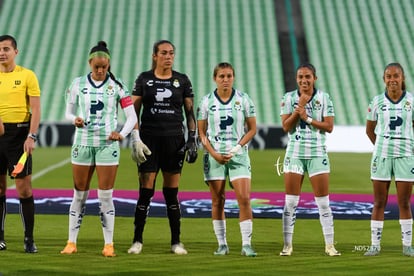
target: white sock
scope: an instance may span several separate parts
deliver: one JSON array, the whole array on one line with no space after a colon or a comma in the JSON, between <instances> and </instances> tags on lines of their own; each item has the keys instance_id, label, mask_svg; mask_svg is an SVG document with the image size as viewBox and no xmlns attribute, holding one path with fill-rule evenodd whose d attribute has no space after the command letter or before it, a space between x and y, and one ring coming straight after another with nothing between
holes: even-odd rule
<instances>
[{"instance_id":1,"label":"white sock","mask_svg":"<svg viewBox=\"0 0 414 276\"><path fill-rule=\"evenodd\" d=\"M294 231L294 227L296 220L296 211L299 200L300 197L296 195L292 195L286 194L285 197L285 203L282 217L283 225L283 229L284 245L291 245Z\"/></svg>"},{"instance_id":2,"label":"white sock","mask_svg":"<svg viewBox=\"0 0 414 276\"><path fill-rule=\"evenodd\" d=\"M412 231L413 219L400 219L399 222L401 226L402 240L403 247L404 246L411 246L412 244Z\"/></svg>"},{"instance_id":3,"label":"white sock","mask_svg":"<svg viewBox=\"0 0 414 276\"><path fill-rule=\"evenodd\" d=\"M113 236L115 220L115 210L113 202L112 193L113 195L113 189L105 190L98 189L98 196L100 208L100 213L101 221L103 232L105 244L113 244Z\"/></svg>"},{"instance_id":4,"label":"white sock","mask_svg":"<svg viewBox=\"0 0 414 276\"><path fill-rule=\"evenodd\" d=\"M85 204L88 197L89 191L79 191L75 189L74 190L73 198L72 200L69 211L69 236L68 241L75 243L77 242L77 239L78 235L82 222L83 217L85 213Z\"/></svg>"},{"instance_id":5,"label":"white sock","mask_svg":"<svg viewBox=\"0 0 414 276\"><path fill-rule=\"evenodd\" d=\"M240 227L241 234L242 238L242 245L251 245L252 230L253 224L252 220L250 219L246 220L245 220L239 223Z\"/></svg>"},{"instance_id":6,"label":"white sock","mask_svg":"<svg viewBox=\"0 0 414 276\"><path fill-rule=\"evenodd\" d=\"M212 220L214 232L215 233L218 243L219 247L221 245L227 245L226 234L226 220Z\"/></svg>"},{"instance_id":7,"label":"white sock","mask_svg":"<svg viewBox=\"0 0 414 276\"><path fill-rule=\"evenodd\" d=\"M383 229L384 223L384 221L371 220L371 244L374 246L380 246Z\"/></svg>"},{"instance_id":8,"label":"white sock","mask_svg":"<svg viewBox=\"0 0 414 276\"><path fill-rule=\"evenodd\" d=\"M329 196L325 196L321 197L315 197L315 201L318 207L320 223L321 223L323 233L325 241L325 244L328 245L334 244L334 228L333 217L331 209L329 205Z\"/></svg>"}]
</instances>

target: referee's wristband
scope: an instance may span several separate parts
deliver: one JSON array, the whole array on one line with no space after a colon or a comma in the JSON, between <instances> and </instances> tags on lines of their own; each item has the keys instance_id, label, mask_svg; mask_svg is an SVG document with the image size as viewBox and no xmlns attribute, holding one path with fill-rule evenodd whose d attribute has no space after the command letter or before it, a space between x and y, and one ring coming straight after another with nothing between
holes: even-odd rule
<instances>
[{"instance_id":1,"label":"referee's wristband","mask_svg":"<svg viewBox=\"0 0 414 276\"><path fill-rule=\"evenodd\" d=\"M37 140L37 135L34 133L29 133L27 137L33 139L35 143Z\"/></svg>"},{"instance_id":2,"label":"referee's wristband","mask_svg":"<svg viewBox=\"0 0 414 276\"><path fill-rule=\"evenodd\" d=\"M311 124L313 120L311 117L307 117L306 122L308 125L312 125Z\"/></svg>"}]
</instances>

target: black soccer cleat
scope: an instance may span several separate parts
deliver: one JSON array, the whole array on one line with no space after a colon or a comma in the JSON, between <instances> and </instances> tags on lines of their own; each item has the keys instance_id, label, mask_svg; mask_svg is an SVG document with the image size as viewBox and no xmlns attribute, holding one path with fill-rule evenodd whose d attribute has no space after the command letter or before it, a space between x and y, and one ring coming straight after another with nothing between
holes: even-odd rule
<instances>
[{"instance_id":1,"label":"black soccer cleat","mask_svg":"<svg viewBox=\"0 0 414 276\"><path fill-rule=\"evenodd\" d=\"M5 241L4 240L0 240L0 252L2 250L6 250L7 249L7 245Z\"/></svg>"},{"instance_id":2,"label":"black soccer cleat","mask_svg":"<svg viewBox=\"0 0 414 276\"><path fill-rule=\"evenodd\" d=\"M38 251L38 250L32 238L29 238L25 237L24 242L24 248L26 253L37 253Z\"/></svg>"}]
</instances>

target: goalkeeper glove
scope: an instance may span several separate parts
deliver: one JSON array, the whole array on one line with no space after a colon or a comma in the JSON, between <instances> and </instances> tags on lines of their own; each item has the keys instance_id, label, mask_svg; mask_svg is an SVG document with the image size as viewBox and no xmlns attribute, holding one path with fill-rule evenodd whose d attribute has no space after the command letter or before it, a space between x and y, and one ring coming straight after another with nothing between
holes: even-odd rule
<instances>
[{"instance_id":1,"label":"goalkeeper glove","mask_svg":"<svg viewBox=\"0 0 414 276\"><path fill-rule=\"evenodd\" d=\"M131 133L132 141L132 149L131 156L134 161L139 165L143 163L147 160L145 155L151 155L151 152L148 147L144 144L140 138L138 129L134 129Z\"/></svg>"},{"instance_id":2,"label":"goalkeeper glove","mask_svg":"<svg viewBox=\"0 0 414 276\"><path fill-rule=\"evenodd\" d=\"M193 163L196 161L198 154L197 150L198 150L196 139L196 131L189 131L187 141L185 147L186 150L188 150L186 158L186 161L189 163Z\"/></svg>"}]
</instances>

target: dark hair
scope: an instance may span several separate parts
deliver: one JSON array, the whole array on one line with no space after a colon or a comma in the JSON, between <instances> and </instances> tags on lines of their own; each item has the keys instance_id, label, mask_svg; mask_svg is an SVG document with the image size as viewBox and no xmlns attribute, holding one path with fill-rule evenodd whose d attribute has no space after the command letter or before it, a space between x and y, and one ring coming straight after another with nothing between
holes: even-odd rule
<instances>
[{"instance_id":1,"label":"dark hair","mask_svg":"<svg viewBox=\"0 0 414 276\"><path fill-rule=\"evenodd\" d=\"M301 64L297 67L296 72L300 69L303 68L307 68L312 71L313 75L316 76L316 70L314 66L315 65L313 65L310 63L306 62Z\"/></svg>"},{"instance_id":2,"label":"dark hair","mask_svg":"<svg viewBox=\"0 0 414 276\"><path fill-rule=\"evenodd\" d=\"M96 46L92 47L92 48L89 53L89 60L90 60L95 57L104 57L108 58L109 61L110 57L110 52L107 47L107 43L104 41L99 41ZM108 73L111 79L116 83L123 89L123 84L118 81L111 71L109 65L108 72ZM96 53L96 55L93 54Z\"/></svg>"},{"instance_id":3,"label":"dark hair","mask_svg":"<svg viewBox=\"0 0 414 276\"><path fill-rule=\"evenodd\" d=\"M233 71L233 76L235 76L235 71L233 67L230 63L226 62L220 62L222 63L218 63L215 67L213 73L213 78L215 78L216 77L218 72L220 69L229 68Z\"/></svg>"},{"instance_id":4,"label":"dark hair","mask_svg":"<svg viewBox=\"0 0 414 276\"><path fill-rule=\"evenodd\" d=\"M403 77L405 77L405 73L403 68L401 64L397 62L392 62L394 63L390 63L385 67L383 77L383 79L385 75L385 71L391 67L396 67L400 69L403 75ZM403 87L401 87L404 92L406 89L405 79L404 81L403 79L402 86Z\"/></svg>"},{"instance_id":5,"label":"dark hair","mask_svg":"<svg viewBox=\"0 0 414 276\"><path fill-rule=\"evenodd\" d=\"M12 42L11 43L14 49L17 49L17 44L16 40L13 36L9 35L1 35L0 38L0 42L8 40Z\"/></svg>"},{"instance_id":6,"label":"dark hair","mask_svg":"<svg viewBox=\"0 0 414 276\"><path fill-rule=\"evenodd\" d=\"M170 44L173 48L174 52L175 50L175 46L171 41L167 40L158 40L160 41L156 41L153 45L153 55L155 55L157 54L159 50L159 46L162 44ZM156 63L153 58L152 61L152 69L155 69L156 67Z\"/></svg>"},{"instance_id":7,"label":"dark hair","mask_svg":"<svg viewBox=\"0 0 414 276\"><path fill-rule=\"evenodd\" d=\"M107 54L109 57L110 55L110 53L107 47L107 43L104 41L100 41L93 47L92 48L89 53L90 55L96 52L103 52Z\"/></svg>"}]
</instances>

